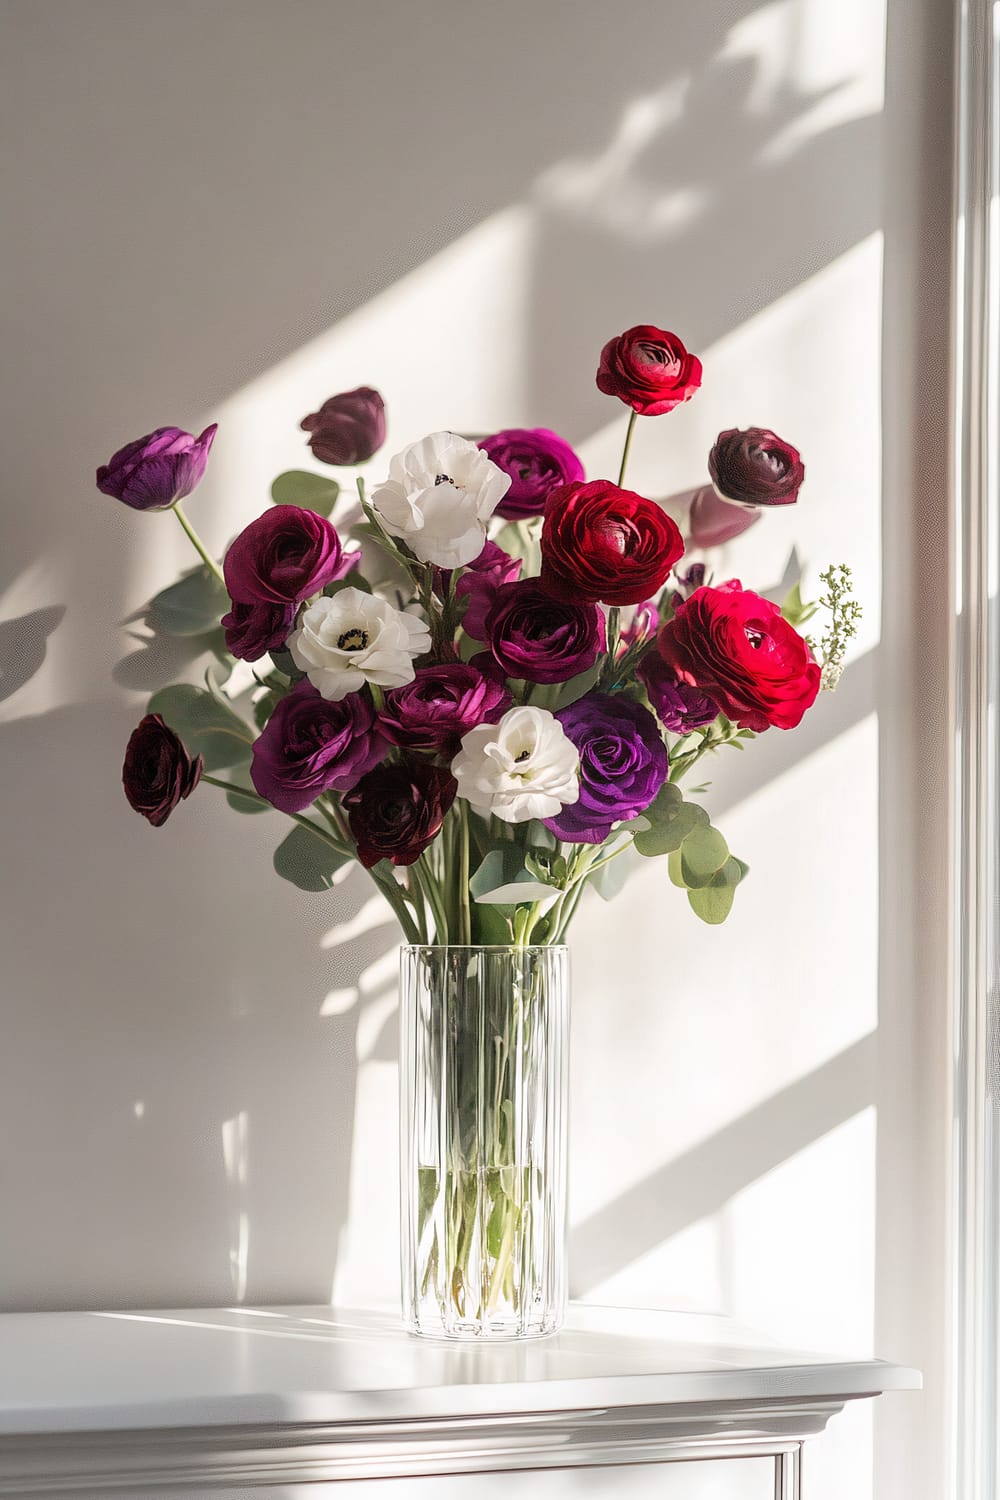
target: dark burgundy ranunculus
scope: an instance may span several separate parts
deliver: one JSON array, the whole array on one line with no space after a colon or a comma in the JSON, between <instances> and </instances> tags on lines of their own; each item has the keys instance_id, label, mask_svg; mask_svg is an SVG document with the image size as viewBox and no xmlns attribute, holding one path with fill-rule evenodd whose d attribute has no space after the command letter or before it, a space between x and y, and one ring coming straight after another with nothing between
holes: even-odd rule
<instances>
[{"instance_id":1,"label":"dark burgundy ranunculus","mask_svg":"<svg viewBox=\"0 0 1000 1500\"><path fill-rule=\"evenodd\" d=\"M698 358L687 351L682 341L674 334L650 325L636 325L604 345L596 378L598 387L604 393L616 397L641 415L654 416L668 412L691 397L701 384L702 366Z\"/></svg>"},{"instance_id":2,"label":"dark burgundy ranunculus","mask_svg":"<svg viewBox=\"0 0 1000 1500\"><path fill-rule=\"evenodd\" d=\"M261 602L251 603L234 602L231 609L222 619L227 650L235 657L249 661L259 660L262 656L283 646L293 627L297 608L294 603Z\"/></svg>"},{"instance_id":3,"label":"dark burgundy ranunculus","mask_svg":"<svg viewBox=\"0 0 1000 1500\"><path fill-rule=\"evenodd\" d=\"M198 438L176 427L163 427L126 445L115 453L107 464L97 468L96 481L99 491L139 510L168 509L192 492L204 475L208 457L217 429L217 424L210 424Z\"/></svg>"},{"instance_id":4,"label":"dark burgundy ranunculus","mask_svg":"<svg viewBox=\"0 0 1000 1500\"><path fill-rule=\"evenodd\" d=\"M316 459L335 466L348 466L365 462L383 445L386 433L385 409L383 399L378 391L370 387L364 386L334 396L325 401L318 411L302 418L301 429L309 433L308 443Z\"/></svg>"},{"instance_id":5,"label":"dark burgundy ranunculus","mask_svg":"<svg viewBox=\"0 0 1000 1500\"><path fill-rule=\"evenodd\" d=\"M230 545L223 564L226 585L232 599L240 603L297 603L320 591L326 584L339 576L342 565L342 551L339 536L331 522L311 511L294 505L274 505L245 528Z\"/></svg>"},{"instance_id":6,"label":"dark burgundy ranunculus","mask_svg":"<svg viewBox=\"0 0 1000 1500\"><path fill-rule=\"evenodd\" d=\"M498 467L511 476L511 486L496 510L497 515L513 521L541 514L549 494L563 484L583 480L585 471L579 457L564 439L547 428L505 429L480 441L479 446Z\"/></svg>"},{"instance_id":7,"label":"dark burgundy ranunculus","mask_svg":"<svg viewBox=\"0 0 1000 1500\"><path fill-rule=\"evenodd\" d=\"M251 779L258 793L282 812L299 813L325 791L350 789L385 756L389 748L368 693L353 692L337 702L324 699L306 679L278 702L252 749Z\"/></svg>"},{"instance_id":8,"label":"dark burgundy ranunculus","mask_svg":"<svg viewBox=\"0 0 1000 1500\"><path fill-rule=\"evenodd\" d=\"M653 802L668 774L668 757L657 722L645 707L624 696L591 693L554 715L580 754L580 790L578 800L545 821L546 828L562 841L601 844L617 822L634 818Z\"/></svg>"},{"instance_id":9,"label":"dark burgundy ranunculus","mask_svg":"<svg viewBox=\"0 0 1000 1500\"><path fill-rule=\"evenodd\" d=\"M540 683L564 682L593 666L606 645L605 620L599 605L592 603L571 603L555 598L535 579L526 579L500 586L485 621L486 637L494 658L506 674L515 678Z\"/></svg>"},{"instance_id":10,"label":"dark burgundy ranunculus","mask_svg":"<svg viewBox=\"0 0 1000 1500\"><path fill-rule=\"evenodd\" d=\"M637 676L643 685L653 709L663 726L672 733L687 734L714 721L719 715L718 705L703 691L679 679L663 659L654 645L643 656L637 669Z\"/></svg>"},{"instance_id":11,"label":"dark burgundy ranunculus","mask_svg":"<svg viewBox=\"0 0 1000 1500\"><path fill-rule=\"evenodd\" d=\"M570 484L552 493L547 503L541 537L542 564L540 580L547 593L570 602L602 602L612 605L639 604L659 592L684 549L678 526L669 515L652 501L603 480L585 484Z\"/></svg>"},{"instance_id":12,"label":"dark burgundy ranunculus","mask_svg":"<svg viewBox=\"0 0 1000 1500\"><path fill-rule=\"evenodd\" d=\"M821 671L808 644L782 616L778 606L745 589L735 579L720 587L702 587L678 607L672 619L661 628L657 640L659 653L678 678L714 698L721 712L740 727L761 732L771 725L785 729L796 727L819 692Z\"/></svg>"},{"instance_id":13,"label":"dark burgundy ranunculus","mask_svg":"<svg viewBox=\"0 0 1000 1500\"><path fill-rule=\"evenodd\" d=\"M462 620L462 626L466 633L476 640L484 640L486 616L500 586L519 579L523 560L511 556L493 541L487 540L481 553L461 571L455 586L456 597L467 600Z\"/></svg>"},{"instance_id":14,"label":"dark burgundy ranunculus","mask_svg":"<svg viewBox=\"0 0 1000 1500\"><path fill-rule=\"evenodd\" d=\"M201 778L204 763L201 756L191 757L179 737L158 714L147 714L131 734L126 749L122 772L125 795L131 806L155 827L161 826L181 800L189 796Z\"/></svg>"},{"instance_id":15,"label":"dark burgundy ranunculus","mask_svg":"<svg viewBox=\"0 0 1000 1500\"><path fill-rule=\"evenodd\" d=\"M511 705L512 697L504 683L484 673L471 663L451 662L417 668L412 682L386 692L379 716L383 730L394 743L412 749L451 755L456 752L462 735L480 723L496 723Z\"/></svg>"},{"instance_id":16,"label":"dark burgundy ranunculus","mask_svg":"<svg viewBox=\"0 0 1000 1500\"><path fill-rule=\"evenodd\" d=\"M342 800L347 809L351 831L356 839L359 860L367 869L386 858L396 865L412 865L437 835L456 795L457 784L450 772L425 760L407 757L399 761L386 763L369 773Z\"/></svg>"},{"instance_id":17,"label":"dark burgundy ranunculus","mask_svg":"<svg viewBox=\"0 0 1000 1500\"><path fill-rule=\"evenodd\" d=\"M752 427L744 430L732 429L720 433L709 455L708 464L711 479L719 495L725 500L751 506L785 505L794 503L805 477L805 469L798 450L769 430Z\"/></svg>"}]
</instances>

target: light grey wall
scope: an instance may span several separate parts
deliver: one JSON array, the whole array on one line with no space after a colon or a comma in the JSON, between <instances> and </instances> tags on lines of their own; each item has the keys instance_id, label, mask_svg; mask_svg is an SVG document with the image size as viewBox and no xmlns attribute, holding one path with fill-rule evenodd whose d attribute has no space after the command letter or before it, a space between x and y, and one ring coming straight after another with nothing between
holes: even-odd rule
<instances>
[{"instance_id":1,"label":"light grey wall","mask_svg":"<svg viewBox=\"0 0 1000 1500\"><path fill-rule=\"evenodd\" d=\"M2 1006L0 1013L0 1306L6 1309L228 1302L303 1301L364 1286L363 1262L388 1294L393 1190L391 924L370 916L360 875L326 898L306 898L271 876L276 820L236 818L203 793L158 832L133 817L119 791L120 754L148 690L169 676L170 662L122 634L121 623L187 559L167 519L134 516L93 492L92 471L120 443L161 423L224 422L197 518L218 548L264 501L257 414L286 429L290 463L304 401L368 379L386 389L396 448L432 425L547 423L603 461L621 436L592 379L596 352L610 333L639 320L675 326L706 359L706 392L635 460L656 493L696 482L711 426L794 420L809 442L811 500L748 551L747 582L774 582L793 543L813 567L842 556L855 561L874 606L856 672L800 739L771 735L750 764L722 770L715 797L749 839L757 883L728 937L691 930L683 905L646 873L629 901L594 910L577 940L574 1192L578 1291L769 1309L799 1327L824 1297L862 1307L885 1355L933 1365L941 1323L943 865L946 309L949 6L891 0L884 112L863 91L882 70L879 7L831 0L640 3L270 0L4 0L1 101L10 167L4 250L5 450L0 592L0 770L3 799ZM861 1122L828 1184L821 1154L807 1172L846 1236L873 1247L844 1280L822 1265L821 1233L796 1256L798 1280L776 1275L744 1205L760 1182L853 1120ZM886 1417L888 1489L907 1441L926 1477L935 1439ZM801 1183L775 1187L779 1234L801 1209ZM609 1113L621 1110L616 1161L599 1156ZM881 902L880 993L867 935ZM863 803L808 819L854 785ZM878 512L880 343L885 487ZM787 881L775 856L785 840L801 861ZM865 352L854 363L840 332L858 327Z\"/></svg>"}]
</instances>

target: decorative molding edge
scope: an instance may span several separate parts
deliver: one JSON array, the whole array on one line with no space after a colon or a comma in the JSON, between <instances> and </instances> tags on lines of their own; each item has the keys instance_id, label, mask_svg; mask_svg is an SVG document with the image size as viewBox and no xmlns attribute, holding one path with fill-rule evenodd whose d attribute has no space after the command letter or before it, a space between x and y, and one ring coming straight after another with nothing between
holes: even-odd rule
<instances>
[{"instance_id":1,"label":"decorative molding edge","mask_svg":"<svg viewBox=\"0 0 1000 1500\"><path fill-rule=\"evenodd\" d=\"M820 1432L854 1395L801 1402L778 1399L744 1404L715 1403L684 1408L635 1407L534 1414L334 1424L296 1424L216 1429L46 1435L0 1439L0 1495L56 1500L80 1496L207 1496L298 1484L397 1477L440 1476L514 1470L622 1465L775 1455L796 1450L804 1439Z\"/></svg>"}]
</instances>

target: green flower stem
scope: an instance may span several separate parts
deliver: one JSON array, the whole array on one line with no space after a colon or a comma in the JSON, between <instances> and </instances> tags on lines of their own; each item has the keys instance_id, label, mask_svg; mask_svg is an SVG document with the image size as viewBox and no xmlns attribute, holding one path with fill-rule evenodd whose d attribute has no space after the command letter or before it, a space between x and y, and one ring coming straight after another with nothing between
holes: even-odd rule
<instances>
[{"instance_id":1,"label":"green flower stem","mask_svg":"<svg viewBox=\"0 0 1000 1500\"><path fill-rule=\"evenodd\" d=\"M421 855L415 863L410 867L429 905L434 918L435 932L435 941L439 944L447 943L449 937L447 916L439 888L425 856Z\"/></svg>"},{"instance_id":2,"label":"green flower stem","mask_svg":"<svg viewBox=\"0 0 1000 1500\"><path fill-rule=\"evenodd\" d=\"M633 409L630 413L617 483L619 487L623 487L629 454L638 413Z\"/></svg>"},{"instance_id":3,"label":"green flower stem","mask_svg":"<svg viewBox=\"0 0 1000 1500\"><path fill-rule=\"evenodd\" d=\"M377 873L376 867L370 867L368 873L392 908L400 924L409 943L415 945L421 945L422 936L415 919L407 909L403 892L393 876Z\"/></svg>"},{"instance_id":4,"label":"green flower stem","mask_svg":"<svg viewBox=\"0 0 1000 1500\"><path fill-rule=\"evenodd\" d=\"M183 510L180 499L171 507L184 531L206 565L223 587L226 587L223 572L191 524Z\"/></svg>"},{"instance_id":5,"label":"green flower stem","mask_svg":"<svg viewBox=\"0 0 1000 1500\"><path fill-rule=\"evenodd\" d=\"M467 805L462 798L457 802L458 818L459 864L460 942L469 946L472 941L470 891L469 887L470 873L470 849Z\"/></svg>"},{"instance_id":6,"label":"green flower stem","mask_svg":"<svg viewBox=\"0 0 1000 1500\"><path fill-rule=\"evenodd\" d=\"M610 667L614 671L617 651L620 635L620 608L616 606L611 606L608 613L606 629L606 639L607 661Z\"/></svg>"}]
</instances>

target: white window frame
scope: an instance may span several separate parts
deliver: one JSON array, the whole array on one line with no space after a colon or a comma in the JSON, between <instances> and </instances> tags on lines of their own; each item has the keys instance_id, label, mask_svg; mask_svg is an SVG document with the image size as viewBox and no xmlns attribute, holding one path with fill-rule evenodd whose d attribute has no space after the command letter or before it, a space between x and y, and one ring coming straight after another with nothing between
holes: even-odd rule
<instances>
[{"instance_id":1,"label":"white window frame","mask_svg":"<svg viewBox=\"0 0 1000 1500\"><path fill-rule=\"evenodd\" d=\"M952 661L954 750L953 853L953 1168L951 1396L952 1500L1000 1500L1000 1020L1000 195L1000 0L958 0L957 43L953 358L954 362L953 451L954 636Z\"/></svg>"}]
</instances>

